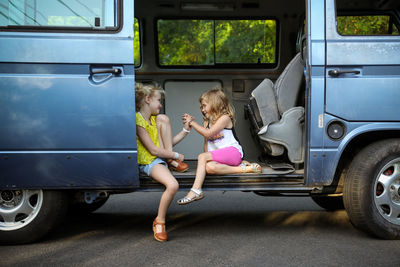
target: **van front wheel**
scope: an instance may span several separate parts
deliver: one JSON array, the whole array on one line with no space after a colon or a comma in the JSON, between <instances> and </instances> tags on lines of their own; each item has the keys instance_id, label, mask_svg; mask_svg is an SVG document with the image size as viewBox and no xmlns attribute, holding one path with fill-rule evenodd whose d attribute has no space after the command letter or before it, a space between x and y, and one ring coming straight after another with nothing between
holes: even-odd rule
<instances>
[{"instance_id":1,"label":"van front wheel","mask_svg":"<svg viewBox=\"0 0 400 267\"><path fill-rule=\"evenodd\" d=\"M0 193L0 243L5 244L18 244L34 242L42 237L46 234L60 221L64 218L68 203L68 199L65 193L57 191L27 190L2 190Z\"/></svg>"},{"instance_id":2,"label":"van front wheel","mask_svg":"<svg viewBox=\"0 0 400 267\"><path fill-rule=\"evenodd\" d=\"M344 182L344 190L343 195L344 205L351 221L354 226L366 232L381 238L388 239L400 239L400 139L388 139L371 144L362 150L354 159L351 163Z\"/></svg>"}]
</instances>

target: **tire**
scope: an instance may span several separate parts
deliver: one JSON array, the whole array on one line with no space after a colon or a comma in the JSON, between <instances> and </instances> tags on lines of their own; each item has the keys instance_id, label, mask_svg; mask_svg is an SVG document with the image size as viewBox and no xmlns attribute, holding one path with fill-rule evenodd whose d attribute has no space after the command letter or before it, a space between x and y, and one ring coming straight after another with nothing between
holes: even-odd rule
<instances>
[{"instance_id":1,"label":"tire","mask_svg":"<svg viewBox=\"0 0 400 267\"><path fill-rule=\"evenodd\" d=\"M67 210L68 200L67 195L62 192L54 191L30 190L4 190L0 192L0 244L14 245L34 242L42 238L60 222L64 217Z\"/></svg>"},{"instance_id":2,"label":"tire","mask_svg":"<svg viewBox=\"0 0 400 267\"><path fill-rule=\"evenodd\" d=\"M318 205L322 208L323 208L329 211L333 211L345 209L344 208L343 198L341 196L337 197L321 196L311 196L312 200Z\"/></svg>"},{"instance_id":3,"label":"tire","mask_svg":"<svg viewBox=\"0 0 400 267\"><path fill-rule=\"evenodd\" d=\"M345 208L353 225L357 228L377 237L385 239L400 239L400 139L388 139L371 144L358 153L350 165L344 181L344 187L343 198Z\"/></svg>"}]
</instances>

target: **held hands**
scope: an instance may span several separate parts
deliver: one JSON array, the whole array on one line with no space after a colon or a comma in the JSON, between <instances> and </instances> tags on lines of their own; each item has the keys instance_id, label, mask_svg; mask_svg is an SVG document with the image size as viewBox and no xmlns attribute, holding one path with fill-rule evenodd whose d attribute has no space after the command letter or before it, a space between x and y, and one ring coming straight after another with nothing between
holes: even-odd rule
<instances>
[{"instance_id":1,"label":"held hands","mask_svg":"<svg viewBox=\"0 0 400 267\"><path fill-rule=\"evenodd\" d=\"M190 122L195 118L191 116L190 115L185 113L186 114L182 115L182 120L184 125L183 130L184 131L187 133L189 133L191 129L191 127Z\"/></svg>"},{"instance_id":2,"label":"held hands","mask_svg":"<svg viewBox=\"0 0 400 267\"><path fill-rule=\"evenodd\" d=\"M186 129L186 126L191 127L190 124L191 121L194 121L195 118L192 116L186 113L183 116L182 114L182 119Z\"/></svg>"}]
</instances>

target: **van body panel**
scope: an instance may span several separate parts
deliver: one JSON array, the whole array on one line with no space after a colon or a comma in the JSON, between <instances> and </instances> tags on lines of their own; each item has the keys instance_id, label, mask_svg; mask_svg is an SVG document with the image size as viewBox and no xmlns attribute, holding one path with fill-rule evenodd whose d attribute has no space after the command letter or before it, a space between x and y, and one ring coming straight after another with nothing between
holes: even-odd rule
<instances>
[{"instance_id":1,"label":"van body panel","mask_svg":"<svg viewBox=\"0 0 400 267\"><path fill-rule=\"evenodd\" d=\"M320 114L323 114L324 108L324 95L325 79L324 75L325 55L325 23L324 16L320 15L324 13L325 6L323 1L318 1L312 0L308 2L307 22L307 33L306 74L306 110L307 117L306 121L307 141L306 149L308 149L306 155L308 155L305 160L306 166L306 170L305 181L306 185L318 185L321 177L322 159L323 129L320 125Z\"/></svg>"},{"instance_id":2,"label":"van body panel","mask_svg":"<svg viewBox=\"0 0 400 267\"><path fill-rule=\"evenodd\" d=\"M344 152L347 147L354 139L363 134L368 133L380 131L389 131L400 130L400 125L397 123L393 123L359 122L348 122L345 124L347 131L347 133L343 139L339 141L333 141L326 137L324 144L325 144L324 153L323 174L321 182L327 185L331 184L331 183L334 178L337 166ZM334 117L327 115L326 121L334 120Z\"/></svg>"},{"instance_id":3,"label":"van body panel","mask_svg":"<svg viewBox=\"0 0 400 267\"><path fill-rule=\"evenodd\" d=\"M19 33L15 35L11 35L3 32L0 47L2 54L1 60L4 62L19 62L42 63L69 63L73 64L86 63L97 64L101 63L106 64L116 62L119 64L131 64L132 60L127 53L133 54L133 48L132 44L133 40L131 37L105 38L101 35L94 35L84 34L80 36L76 34L50 35L43 35L40 33L31 33L25 34ZM92 51L84 56L82 56L82 51ZM120 45L115 43L119 41Z\"/></svg>"},{"instance_id":4,"label":"van body panel","mask_svg":"<svg viewBox=\"0 0 400 267\"><path fill-rule=\"evenodd\" d=\"M88 30L79 32L50 30L24 31L20 29L14 31L10 28L0 32L0 121L1 126L0 137L0 188L39 188L43 189L84 188L133 188L139 186L136 147L133 45L133 1L124 1L123 14L116 14L123 17L119 31L104 31L100 33Z\"/></svg>"},{"instance_id":5,"label":"van body panel","mask_svg":"<svg viewBox=\"0 0 400 267\"><path fill-rule=\"evenodd\" d=\"M368 36L361 38L358 36L342 36L337 34L334 36L330 37L327 49L329 52L327 55L327 65L351 65L356 62L359 65L376 65L377 63L381 65L397 65L400 60L400 55L398 52L400 49L400 36L379 36L379 40L376 36Z\"/></svg>"},{"instance_id":6,"label":"van body panel","mask_svg":"<svg viewBox=\"0 0 400 267\"><path fill-rule=\"evenodd\" d=\"M333 115L348 121L400 121L400 115L397 98L400 99L400 69L398 65L400 61L400 36L343 36L339 35L336 29L336 8L333 0L327 0L327 8L326 12L327 26L326 40L327 44L326 87L326 112ZM340 71L347 72L340 75L331 75L332 71Z\"/></svg>"},{"instance_id":7,"label":"van body panel","mask_svg":"<svg viewBox=\"0 0 400 267\"><path fill-rule=\"evenodd\" d=\"M357 78L353 78L351 74L338 78L327 78L326 95L327 103L326 108L326 112L334 115L348 121L400 121L399 105L400 93L400 68L394 67L398 73L393 75L367 75L359 74ZM364 73L363 68L355 67L351 67L350 70L360 70L361 73ZM344 69L340 65L340 69Z\"/></svg>"},{"instance_id":8,"label":"van body panel","mask_svg":"<svg viewBox=\"0 0 400 267\"><path fill-rule=\"evenodd\" d=\"M43 188L52 189L78 189L83 188L100 189L123 188L128 186L134 188L139 186L138 180L132 178L138 175L136 169L130 166L136 165L137 159L136 151L36 151L3 151L1 154L0 168L2 172L1 188L6 189L39 189Z\"/></svg>"},{"instance_id":9,"label":"van body panel","mask_svg":"<svg viewBox=\"0 0 400 267\"><path fill-rule=\"evenodd\" d=\"M132 103L125 100L134 98L133 89L127 91L124 87L132 82L130 77L112 77L107 81L100 84L95 84L90 81L88 66L86 66L85 74L54 74L57 70L50 70L53 74L2 74L0 81L0 98L1 106L6 112L0 113L3 131L0 132L1 148L7 150L24 149L50 149L54 150L77 149L135 149L135 124L131 121L134 110ZM124 131L115 131L115 129L124 129Z\"/></svg>"},{"instance_id":10,"label":"van body panel","mask_svg":"<svg viewBox=\"0 0 400 267\"><path fill-rule=\"evenodd\" d=\"M323 173L320 180L325 186L332 183L340 160L346 147L359 135L370 132L399 130L399 125L395 121L400 121L400 115L397 100L400 96L400 70L398 66L400 59L400 36L340 36L337 31L335 0L326 0L326 66L325 75L326 79L325 98L325 113L323 117L324 130L323 139ZM344 125L345 135L340 140L333 140L327 136L327 125L333 121L339 121ZM336 70L342 72L348 72L336 76L331 73Z\"/></svg>"},{"instance_id":11,"label":"van body panel","mask_svg":"<svg viewBox=\"0 0 400 267\"><path fill-rule=\"evenodd\" d=\"M308 34L310 39L308 39L308 45L311 49L309 58L311 66L324 66L325 62L325 18L320 14L324 14L325 9L325 5L324 1L312 0L308 2L311 3L308 10L307 18L309 22L308 25Z\"/></svg>"}]
</instances>

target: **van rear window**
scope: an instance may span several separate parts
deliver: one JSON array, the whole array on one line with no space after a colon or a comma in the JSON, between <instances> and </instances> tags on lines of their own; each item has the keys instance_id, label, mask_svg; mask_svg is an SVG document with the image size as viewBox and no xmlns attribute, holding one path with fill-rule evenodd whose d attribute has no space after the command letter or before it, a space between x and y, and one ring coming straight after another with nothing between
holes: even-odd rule
<instances>
[{"instance_id":1,"label":"van rear window","mask_svg":"<svg viewBox=\"0 0 400 267\"><path fill-rule=\"evenodd\" d=\"M118 27L117 17L118 17L116 8L118 0L105 0L101 1L95 0L30 0L0 0L0 28L30 28L39 30L42 29L79 29L114 30Z\"/></svg>"},{"instance_id":2,"label":"van rear window","mask_svg":"<svg viewBox=\"0 0 400 267\"><path fill-rule=\"evenodd\" d=\"M360 16L337 16L337 27L339 34L344 35L399 35L399 31L390 15L362 15Z\"/></svg>"},{"instance_id":3,"label":"van rear window","mask_svg":"<svg viewBox=\"0 0 400 267\"><path fill-rule=\"evenodd\" d=\"M157 24L158 34L158 48L159 64L162 66L209 66L243 64L251 64L263 66L276 64L277 23L276 20L216 20L169 19L159 19Z\"/></svg>"}]
</instances>

